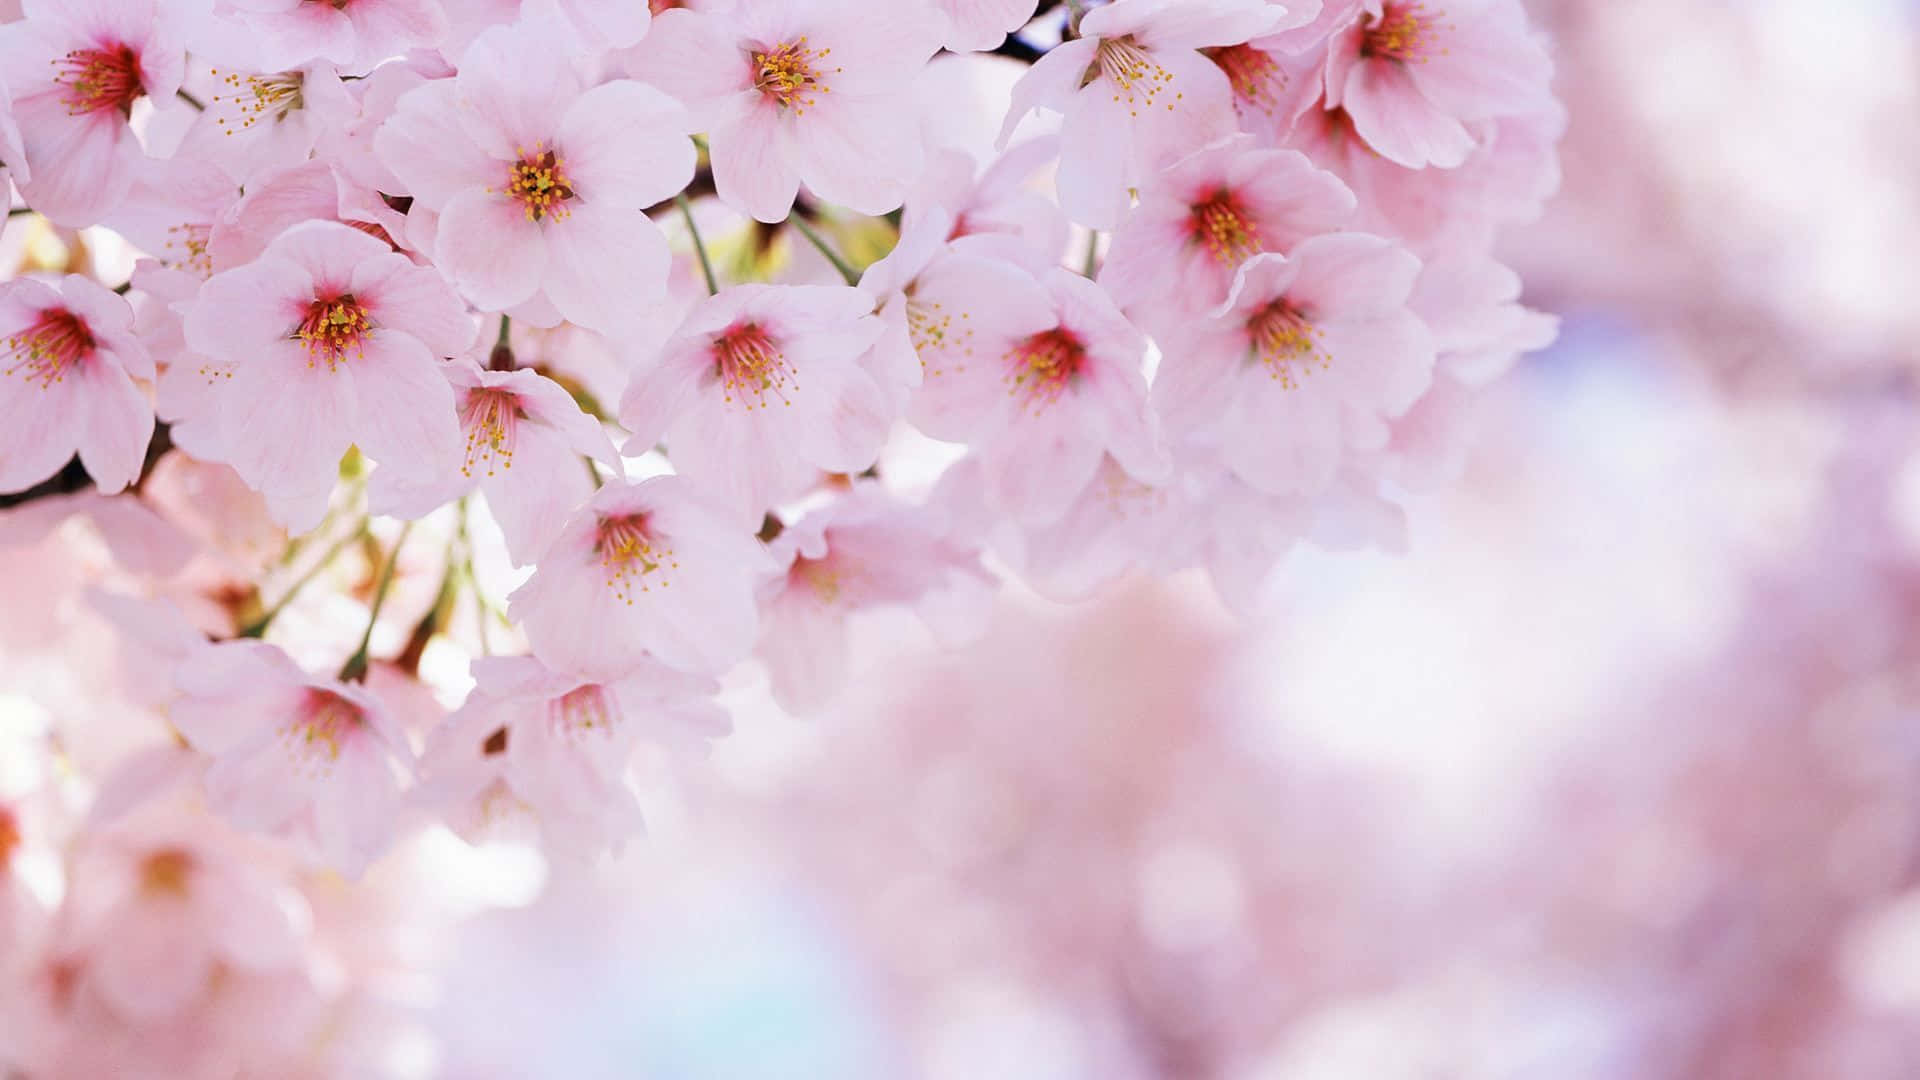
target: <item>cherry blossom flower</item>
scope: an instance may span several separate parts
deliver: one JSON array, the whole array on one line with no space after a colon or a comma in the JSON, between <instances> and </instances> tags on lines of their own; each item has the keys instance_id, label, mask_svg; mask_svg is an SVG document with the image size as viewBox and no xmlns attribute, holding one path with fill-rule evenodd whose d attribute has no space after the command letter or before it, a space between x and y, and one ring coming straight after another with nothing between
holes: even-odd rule
<instances>
[{"instance_id":1,"label":"cherry blossom flower","mask_svg":"<svg viewBox=\"0 0 1920 1080\"><path fill-rule=\"evenodd\" d=\"M1018 519L1045 520L1061 512L1097 469L1104 449L1141 480L1153 482L1168 468L1155 417L1147 405L1143 366L1147 339L1094 283L1060 268L1037 281L1008 264L956 253L922 273L911 303L915 344L926 367L926 380L909 416L935 438L969 442L982 457L991 502Z\"/></svg>"},{"instance_id":2,"label":"cherry blossom flower","mask_svg":"<svg viewBox=\"0 0 1920 1080\"><path fill-rule=\"evenodd\" d=\"M503 531L509 556L520 565L533 562L566 522L568 515L593 493L592 480L580 466L579 457L594 458L617 470L620 462L606 433L557 383L531 370L487 371L469 362L456 362L442 368L454 391L454 404L465 439L463 456L439 466L427 483L409 483L414 478L382 469L374 474L368 491L372 510L416 519L476 488L485 494L488 506Z\"/></svg>"},{"instance_id":3,"label":"cherry blossom flower","mask_svg":"<svg viewBox=\"0 0 1920 1080\"><path fill-rule=\"evenodd\" d=\"M171 707L168 717L194 749L212 758L205 782L209 804L238 827L282 836L342 873L355 877L389 845L397 827L402 783L410 774L413 757L404 735L382 703L359 685L309 675L275 645L237 640L207 646L178 667L175 680L181 696Z\"/></svg>"},{"instance_id":4,"label":"cherry blossom flower","mask_svg":"<svg viewBox=\"0 0 1920 1080\"><path fill-rule=\"evenodd\" d=\"M122 490L139 475L154 424L152 406L134 379L153 380L156 372L147 350L133 333L133 312L125 300L83 276L70 275L51 285L27 278L0 283L0 412L9 418L0 428L0 493L24 490L55 474L76 452L98 488L108 494Z\"/></svg>"},{"instance_id":5,"label":"cherry blossom flower","mask_svg":"<svg viewBox=\"0 0 1920 1080\"><path fill-rule=\"evenodd\" d=\"M676 672L648 659L621 680L603 684L555 673L530 656L476 659L473 672L477 685L465 704L434 731L423 759L421 799L429 804L452 805L455 828L475 839L529 816L547 849L584 857L619 848L644 824L628 769L637 747L650 742L679 752L696 753L729 728L726 713L710 699L718 684Z\"/></svg>"},{"instance_id":6,"label":"cherry blossom flower","mask_svg":"<svg viewBox=\"0 0 1920 1080\"><path fill-rule=\"evenodd\" d=\"M7 35L0 35L0 75L8 84L22 144L14 179L33 208L60 224L78 227L95 223L124 199L145 156L128 120L135 103L143 98L168 103L184 78L184 44L200 17L196 4L143 0L67 2L60 0L30 0L24 6L25 20L9 26Z\"/></svg>"},{"instance_id":7,"label":"cherry blossom flower","mask_svg":"<svg viewBox=\"0 0 1920 1080\"><path fill-rule=\"evenodd\" d=\"M83 971L86 985L119 1014L137 1022L175 1019L200 999L223 969L252 973L290 970L304 962L303 939L311 924L305 902L288 886L271 879L257 852L227 832L176 812L154 822L114 828L83 850L75 868L76 901L68 906L56 948Z\"/></svg>"},{"instance_id":8,"label":"cherry blossom flower","mask_svg":"<svg viewBox=\"0 0 1920 1080\"><path fill-rule=\"evenodd\" d=\"M1261 251L1285 252L1306 238L1342 228L1353 215L1357 202L1345 185L1295 150L1255 149L1250 136L1236 136L1182 159L1156 176L1113 239L1098 278L1124 309L1140 308L1168 318L1196 315L1223 302L1242 263Z\"/></svg>"},{"instance_id":9,"label":"cherry blossom flower","mask_svg":"<svg viewBox=\"0 0 1920 1080\"><path fill-rule=\"evenodd\" d=\"M1406 308L1420 261L1385 240L1363 234L1343 234L1306 240L1289 256L1262 253L1243 266L1231 297L1216 318L1169 337L1153 391L1170 427L1183 431L1215 423L1226 462L1251 485L1274 494L1310 493L1327 487L1352 451L1378 449L1387 441L1387 420L1404 413L1430 384L1435 351L1429 329Z\"/></svg>"},{"instance_id":10,"label":"cherry blossom flower","mask_svg":"<svg viewBox=\"0 0 1920 1080\"><path fill-rule=\"evenodd\" d=\"M720 198L763 223L785 219L801 183L822 200L874 215L899 207L920 168L922 155L908 84L937 46L946 20L921 0L876 5L850 0L767 0L713 11L671 10L660 14L634 54L630 71L682 99L693 113L695 128L709 133L714 179Z\"/></svg>"},{"instance_id":11,"label":"cherry blossom flower","mask_svg":"<svg viewBox=\"0 0 1920 1080\"><path fill-rule=\"evenodd\" d=\"M892 418L879 385L856 361L882 333L867 295L851 287L738 285L700 303L653 363L638 372L620 404L620 417L632 433L625 452L639 455L665 437L676 471L738 512L743 523L754 524L772 503L798 493L822 473L854 474L874 463Z\"/></svg>"},{"instance_id":12,"label":"cherry blossom flower","mask_svg":"<svg viewBox=\"0 0 1920 1080\"><path fill-rule=\"evenodd\" d=\"M535 653L558 671L602 681L616 680L644 664L649 654L673 668L696 674L718 674L752 649L757 622L753 591L756 579L772 569L764 547L724 509L705 500L689 482L676 477L657 477L635 484L610 482L576 513L545 552L532 577L509 597L509 614L522 624Z\"/></svg>"},{"instance_id":13,"label":"cherry blossom flower","mask_svg":"<svg viewBox=\"0 0 1920 1080\"><path fill-rule=\"evenodd\" d=\"M1526 24L1524 12L1517 0L1451 0L1443 7L1420 0L1365 0L1363 18L1334 42L1326 71L1328 104L1348 110L1357 133L1381 156L1409 168L1453 168L1463 163L1477 142L1469 124L1509 114L1533 111L1548 98L1552 63Z\"/></svg>"},{"instance_id":14,"label":"cherry blossom flower","mask_svg":"<svg viewBox=\"0 0 1920 1080\"><path fill-rule=\"evenodd\" d=\"M1002 147L1027 113L1040 107L1064 114L1058 185L1061 205L1073 219L1091 228L1112 229L1126 208L1129 189L1142 188L1160 165L1236 131L1232 88L1226 74L1197 50L1240 44L1288 24L1287 8L1262 0L1119 0L1090 11L1079 20L1079 37L1048 51L1014 87L1012 104L1000 137Z\"/></svg>"},{"instance_id":15,"label":"cherry blossom flower","mask_svg":"<svg viewBox=\"0 0 1920 1080\"><path fill-rule=\"evenodd\" d=\"M405 184L414 201L411 216L428 209L439 215L431 249L436 263L470 301L488 311L508 310L541 297L569 321L603 331L617 331L637 317L632 298L660 293L671 257L658 230L640 209L670 197L691 178L695 157L683 109L661 92L629 79L589 87L570 66L558 28L543 22L487 31L468 49L456 78L432 82L406 94L374 138L379 157Z\"/></svg>"},{"instance_id":16,"label":"cherry blossom flower","mask_svg":"<svg viewBox=\"0 0 1920 1080\"><path fill-rule=\"evenodd\" d=\"M890 500L874 488L864 486L787 527L768 545L771 556L785 570L761 586L764 621L757 653L769 667L775 699L790 710L805 711L825 703L838 689L850 669L848 620L859 614L889 606L924 611L935 627L959 630L985 597L993 579L981 568L977 552L940 534L926 510Z\"/></svg>"},{"instance_id":17,"label":"cherry blossom flower","mask_svg":"<svg viewBox=\"0 0 1920 1080\"><path fill-rule=\"evenodd\" d=\"M360 111L357 102L332 65L311 63L289 69L262 72L224 69L214 70L215 85L176 154L216 163L236 180L249 181L261 173L305 164L325 134L344 128Z\"/></svg>"},{"instance_id":18,"label":"cherry blossom flower","mask_svg":"<svg viewBox=\"0 0 1920 1080\"><path fill-rule=\"evenodd\" d=\"M419 477L455 456L459 437L450 388L435 358L463 353L476 332L470 317L438 276L364 233L334 222L313 222L285 231L258 260L209 279L186 316L188 345L226 368L212 371L224 424L223 443L237 471L268 498L279 520L302 532L320 522L342 453L355 443L382 466Z\"/></svg>"},{"instance_id":19,"label":"cherry blossom flower","mask_svg":"<svg viewBox=\"0 0 1920 1080\"><path fill-rule=\"evenodd\" d=\"M446 31L446 17L440 0L224 0L216 30L216 55L233 52L254 58L262 70L281 71L323 60L347 73L361 73L386 59L416 48L434 45Z\"/></svg>"}]
</instances>

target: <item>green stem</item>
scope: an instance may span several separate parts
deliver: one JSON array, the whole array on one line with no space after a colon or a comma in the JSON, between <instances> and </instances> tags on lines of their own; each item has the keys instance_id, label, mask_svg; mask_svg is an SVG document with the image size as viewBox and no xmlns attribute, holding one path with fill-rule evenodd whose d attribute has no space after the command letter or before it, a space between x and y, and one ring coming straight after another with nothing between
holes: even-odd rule
<instances>
[{"instance_id":1,"label":"green stem","mask_svg":"<svg viewBox=\"0 0 1920 1080\"><path fill-rule=\"evenodd\" d=\"M690 203L684 192L676 196L675 201L681 212L691 237L692 243L710 295L717 295L719 290L716 277L700 232L695 222Z\"/></svg>"},{"instance_id":2,"label":"green stem","mask_svg":"<svg viewBox=\"0 0 1920 1080\"><path fill-rule=\"evenodd\" d=\"M324 570L340 554L364 535L367 528L367 521L363 519L359 525L338 540L322 555L320 559L292 583L279 601L258 618L239 630L236 636L242 638L260 638L279 614L296 598L300 591Z\"/></svg>"},{"instance_id":3,"label":"green stem","mask_svg":"<svg viewBox=\"0 0 1920 1080\"><path fill-rule=\"evenodd\" d=\"M860 274L829 246L826 241L796 212L787 219L838 271L848 285L858 285Z\"/></svg>"},{"instance_id":4,"label":"green stem","mask_svg":"<svg viewBox=\"0 0 1920 1080\"><path fill-rule=\"evenodd\" d=\"M596 490L602 487L604 482L597 468L594 459L585 455L581 455L581 459Z\"/></svg>"},{"instance_id":5,"label":"green stem","mask_svg":"<svg viewBox=\"0 0 1920 1080\"><path fill-rule=\"evenodd\" d=\"M193 95L183 89L175 91L177 96L191 106L197 111L204 111L205 105Z\"/></svg>"},{"instance_id":6,"label":"green stem","mask_svg":"<svg viewBox=\"0 0 1920 1080\"><path fill-rule=\"evenodd\" d=\"M7 217L9 218L31 214L35 212L32 207L28 206L8 208Z\"/></svg>"},{"instance_id":7,"label":"green stem","mask_svg":"<svg viewBox=\"0 0 1920 1080\"><path fill-rule=\"evenodd\" d=\"M1090 230L1084 260L1082 272L1084 276L1090 279L1095 277L1098 265L1099 232Z\"/></svg>"},{"instance_id":8,"label":"green stem","mask_svg":"<svg viewBox=\"0 0 1920 1080\"><path fill-rule=\"evenodd\" d=\"M400 552L413 526L413 522L407 522L403 527L389 554L376 590L365 631L358 647L343 666L338 676L341 681L363 681L368 667L370 642L374 628L391 586Z\"/></svg>"}]
</instances>

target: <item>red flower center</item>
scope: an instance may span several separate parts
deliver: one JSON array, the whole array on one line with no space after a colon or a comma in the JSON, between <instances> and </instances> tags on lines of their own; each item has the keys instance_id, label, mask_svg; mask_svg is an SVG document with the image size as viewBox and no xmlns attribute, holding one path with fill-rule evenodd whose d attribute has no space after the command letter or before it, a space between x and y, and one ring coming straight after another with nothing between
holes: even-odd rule
<instances>
[{"instance_id":1,"label":"red flower center","mask_svg":"<svg viewBox=\"0 0 1920 1080\"><path fill-rule=\"evenodd\" d=\"M365 341L372 328L365 308L349 293L335 297L314 299L309 306L306 316L296 328L294 335L304 344L309 356L309 367L324 361L331 370L344 361L349 353L363 354Z\"/></svg>"},{"instance_id":2,"label":"red flower center","mask_svg":"<svg viewBox=\"0 0 1920 1080\"><path fill-rule=\"evenodd\" d=\"M338 760L347 739L366 725L366 719L360 707L332 691L314 688L308 690L294 717L282 728L281 737L296 758L325 767Z\"/></svg>"},{"instance_id":3,"label":"red flower center","mask_svg":"<svg viewBox=\"0 0 1920 1080\"><path fill-rule=\"evenodd\" d=\"M576 688L548 704L548 717L550 728L559 734L576 734L597 731L604 733L613 726L614 712L602 686L590 684Z\"/></svg>"},{"instance_id":4,"label":"red flower center","mask_svg":"<svg viewBox=\"0 0 1920 1080\"><path fill-rule=\"evenodd\" d=\"M1248 320L1247 328L1253 355L1268 368L1269 377L1278 380L1286 390L1297 386L1296 372L1327 369L1332 358L1321 349L1322 332L1297 308L1282 297L1269 302Z\"/></svg>"},{"instance_id":5,"label":"red flower center","mask_svg":"<svg viewBox=\"0 0 1920 1080\"><path fill-rule=\"evenodd\" d=\"M124 115L129 114L134 101L144 93L140 77L138 56L130 46L119 44L71 51L53 62L56 72L54 79L65 91L63 99L71 115L85 115L109 109L117 109Z\"/></svg>"},{"instance_id":6,"label":"red flower center","mask_svg":"<svg viewBox=\"0 0 1920 1080\"><path fill-rule=\"evenodd\" d=\"M63 381L67 373L93 352L96 343L84 321L64 308L50 308L41 312L38 320L25 329L6 338L0 353L0 362L6 365L0 372L6 376L19 374L29 382L38 382L43 389Z\"/></svg>"},{"instance_id":7,"label":"red flower center","mask_svg":"<svg viewBox=\"0 0 1920 1080\"><path fill-rule=\"evenodd\" d=\"M1287 78L1269 53L1245 44L1224 47L1203 49L1203 53L1227 75L1238 103L1242 102L1264 110L1271 110L1276 104L1276 90L1286 87Z\"/></svg>"},{"instance_id":8,"label":"red flower center","mask_svg":"<svg viewBox=\"0 0 1920 1080\"><path fill-rule=\"evenodd\" d=\"M1010 393L1024 397L1028 403L1036 408L1051 404L1083 370L1087 356L1085 347L1073 333L1062 326L1029 337L1016 344L1006 357L1009 369L1006 377Z\"/></svg>"},{"instance_id":9,"label":"red flower center","mask_svg":"<svg viewBox=\"0 0 1920 1080\"><path fill-rule=\"evenodd\" d=\"M462 412L462 422L467 438L466 456L462 475L471 476L476 465L484 459L486 476L494 476L496 461L501 469L511 469L517 438L517 425L526 415L516 395L506 390L477 388L468 392Z\"/></svg>"},{"instance_id":10,"label":"red flower center","mask_svg":"<svg viewBox=\"0 0 1920 1080\"><path fill-rule=\"evenodd\" d=\"M1236 266L1261 250L1257 224L1234 193L1222 186L1201 202L1192 205L1189 226L1193 242L1205 247L1215 260L1226 266Z\"/></svg>"},{"instance_id":11,"label":"red flower center","mask_svg":"<svg viewBox=\"0 0 1920 1080\"><path fill-rule=\"evenodd\" d=\"M740 399L748 409L767 407L769 395L790 406L789 392L797 387L797 371L786 358L777 341L755 322L742 322L733 325L713 339L712 348L716 375L722 383L724 399L728 404Z\"/></svg>"}]
</instances>

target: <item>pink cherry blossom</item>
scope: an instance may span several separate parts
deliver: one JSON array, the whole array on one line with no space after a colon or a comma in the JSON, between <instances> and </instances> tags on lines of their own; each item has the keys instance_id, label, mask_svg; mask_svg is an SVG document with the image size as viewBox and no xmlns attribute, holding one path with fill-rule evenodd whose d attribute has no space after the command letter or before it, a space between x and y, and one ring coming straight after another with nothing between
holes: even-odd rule
<instances>
[{"instance_id":1,"label":"pink cherry blossom","mask_svg":"<svg viewBox=\"0 0 1920 1080\"><path fill-rule=\"evenodd\" d=\"M1215 423L1225 460L1249 484L1274 494L1310 493L1325 488L1351 453L1385 445L1388 420L1405 412L1430 383L1435 351L1428 328L1406 308L1420 265L1418 259L1380 238L1359 233L1314 238L1297 246L1293 255L1259 254L1242 268L1231 298L1216 317L1169 338L1153 391L1170 426L1184 432Z\"/></svg>"},{"instance_id":2,"label":"pink cherry blossom","mask_svg":"<svg viewBox=\"0 0 1920 1080\"><path fill-rule=\"evenodd\" d=\"M562 317L593 329L616 332L639 314L632 298L660 292L671 259L657 227L639 210L669 197L691 178L695 156L684 112L672 99L637 81L618 80L591 87L570 67L561 31L546 23L528 23L486 32L468 49L455 79L435 81L407 93L375 137L376 152L414 197L412 216L431 211L438 215L431 249L436 263L470 301L488 311L504 311L543 297Z\"/></svg>"},{"instance_id":3,"label":"pink cherry blossom","mask_svg":"<svg viewBox=\"0 0 1920 1080\"><path fill-rule=\"evenodd\" d=\"M27 278L0 283L0 413L9 418L0 428L0 493L24 490L53 475L76 453L102 493L119 492L139 475L154 424L152 406L134 379L153 380L156 374L147 349L133 334L133 312L125 300L84 277L70 275L51 285Z\"/></svg>"},{"instance_id":4,"label":"pink cherry blossom","mask_svg":"<svg viewBox=\"0 0 1920 1080\"><path fill-rule=\"evenodd\" d=\"M259 852L226 831L182 814L170 815L108 830L82 851L74 867L73 900L63 909L56 950L84 972L83 981L112 1009L135 1023L174 1019L198 1002L222 971L261 973L294 969L304 961L302 940L311 922L305 903L292 888L271 878Z\"/></svg>"},{"instance_id":5,"label":"pink cherry blossom","mask_svg":"<svg viewBox=\"0 0 1920 1080\"><path fill-rule=\"evenodd\" d=\"M9 26L0 39L0 75L8 84L22 145L14 178L29 205L58 223L78 227L98 222L125 197L145 156L129 121L134 103L144 98L168 104L184 77L184 43L202 16L197 4L142 0L31 0L24 5L25 20Z\"/></svg>"},{"instance_id":6,"label":"pink cherry blossom","mask_svg":"<svg viewBox=\"0 0 1920 1080\"><path fill-rule=\"evenodd\" d=\"M1119 0L1089 11L1079 22L1079 37L1048 51L1014 87L1012 104L1000 137L1002 146L1026 113L1040 107L1064 114L1058 183L1061 205L1073 219L1093 228L1112 228L1126 209L1128 189L1143 187L1160 165L1236 131L1232 89L1227 76L1198 50L1239 44L1287 25L1287 8L1262 0Z\"/></svg>"},{"instance_id":7,"label":"pink cherry blossom","mask_svg":"<svg viewBox=\"0 0 1920 1080\"><path fill-rule=\"evenodd\" d=\"M910 414L916 425L937 438L969 442L981 456L991 503L1017 518L1042 521L1059 514L1091 478L1106 450L1136 476L1151 483L1167 469L1156 418L1148 407L1143 369L1147 339L1094 283L1059 268L1037 281L1009 264L956 253L923 272L911 303L915 344L926 367L926 380Z\"/></svg>"},{"instance_id":8,"label":"pink cherry blossom","mask_svg":"<svg viewBox=\"0 0 1920 1080\"><path fill-rule=\"evenodd\" d=\"M619 848L643 826L629 767L639 745L650 742L679 752L700 753L710 738L726 733L728 716L710 699L718 684L671 670L649 660L621 680L600 684L553 672L532 657L495 657L474 661L475 688L465 705L434 731L423 759L421 798L430 804L453 804L455 824L472 839L528 816L547 849L584 857Z\"/></svg>"},{"instance_id":9,"label":"pink cherry blossom","mask_svg":"<svg viewBox=\"0 0 1920 1080\"><path fill-rule=\"evenodd\" d=\"M874 215L899 207L920 167L923 153L914 122L910 81L937 46L946 20L922 0L875 5L852 0L765 0L711 11L669 10L657 17L630 64L633 75L661 86L689 105L697 129L708 132L715 183L721 199L759 220L772 223L786 218L801 183L822 200Z\"/></svg>"},{"instance_id":10,"label":"pink cherry blossom","mask_svg":"<svg viewBox=\"0 0 1920 1080\"><path fill-rule=\"evenodd\" d=\"M249 181L264 172L306 163L325 134L345 128L358 114L358 103L331 64L311 63L285 70L259 71L215 69L215 84L177 154L215 163L237 180Z\"/></svg>"},{"instance_id":11,"label":"pink cherry blossom","mask_svg":"<svg viewBox=\"0 0 1920 1080\"><path fill-rule=\"evenodd\" d=\"M764 621L757 653L769 666L775 698L790 710L810 710L830 700L850 671L848 621L858 615L888 606L926 611L933 621L949 624L984 597L993 579L981 568L977 552L944 536L926 510L888 499L876 489L864 486L786 527L769 545L770 555L785 570L762 586Z\"/></svg>"},{"instance_id":12,"label":"pink cherry blossom","mask_svg":"<svg viewBox=\"0 0 1920 1080\"><path fill-rule=\"evenodd\" d=\"M1408 168L1454 168L1464 162L1477 142L1468 124L1508 114L1531 112L1548 99L1551 62L1528 26L1518 0L1450 0L1444 8L1418 0L1365 0L1363 18L1334 42L1326 72L1328 102L1347 110L1359 135L1380 155Z\"/></svg>"},{"instance_id":13,"label":"pink cherry blossom","mask_svg":"<svg viewBox=\"0 0 1920 1080\"><path fill-rule=\"evenodd\" d=\"M1342 228L1355 212L1355 198L1345 185L1295 150L1257 149L1248 135L1230 138L1179 161L1156 176L1112 240L1098 279L1124 309L1139 309L1167 319L1196 315L1223 302L1242 263L1261 251L1285 252L1307 238Z\"/></svg>"},{"instance_id":14,"label":"pink cherry blossom","mask_svg":"<svg viewBox=\"0 0 1920 1080\"><path fill-rule=\"evenodd\" d=\"M700 303L654 362L637 372L620 405L621 421L633 432L625 451L638 455L665 437L676 471L725 502L750 528L773 503L797 494L822 473L857 473L874 463L892 418L880 387L856 360L875 343L883 329L866 294L851 287L738 285Z\"/></svg>"},{"instance_id":15,"label":"pink cherry blossom","mask_svg":"<svg viewBox=\"0 0 1920 1080\"><path fill-rule=\"evenodd\" d=\"M240 828L280 835L340 872L356 876L388 847L397 828L402 782L410 775L413 757L405 736L380 700L358 685L309 675L275 645L238 639L208 646L179 666L175 681L181 695L168 712L171 721L194 749L212 758L205 782L210 806Z\"/></svg>"},{"instance_id":16,"label":"pink cherry blossom","mask_svg":"<svg viewBox=\"0 0 1920 1080\"><path fill-rule=\"evenodd\" d=\"M385 59L438 42L447 27L441 0L223 0L217 30L222 52L238 52L256 58L261 70L280 71L323 60L347 73L363 73Z\"/></svg>"},{"instance_id":17,"label":"pink cherry blossom","mask_svg":"<svg viewBox=\"0 0 1920 1080\"><path fill-rule=\"evenodd\" d=\"M751 650L757 623L753 591L756 579L772 569L763 545L726 510L707 501L689 482L676 477L657 477L637 483L609 483L576 513L543 555L532 577L509 597L509 614L521 623L536 653L556 670L606 682L620 678L644 664L649 654L673 668L697 674L718 674Z\"/></svg>"},{"instance_id":18,"label":"pink cherry blossom","mask_svg":"<svg viewBox=\"0 0 1920 1080\"><path fill-rule=\"evenodd\" d=\"M384 467L419 477L452 458L459 438L450 389L435 357L461 354L476 331L464 308L437 275L362 232L333 222L313 222L285 231L258 260L209 279L186 316L186 335L192 349L227 367L211 374L221 401L224 446L236 470L268 498L280 520L301 532L319 523L340 457L354 443Z\"/></svg>"},{"instance_id":19,"label":"pink cherry blossom","mask_svg":"<svg viewBox=\"0 0 1920 1080\"><path fill-rule=\"evenodd\" d=\"M370 482L370 507L376 511L416 519L476 488L485 494L488 506L503 531L509 556L519 564L532 563L563 526L569 514L592 494L593 485L579 459L587 456L617 470L620 462L606 433L557 383L531 370L484 370L469 362L456 362L442 368L454 391L454 406L466 441L459 459L441 464L427 482L381 468Z\"/></svg>"}]
</instances>

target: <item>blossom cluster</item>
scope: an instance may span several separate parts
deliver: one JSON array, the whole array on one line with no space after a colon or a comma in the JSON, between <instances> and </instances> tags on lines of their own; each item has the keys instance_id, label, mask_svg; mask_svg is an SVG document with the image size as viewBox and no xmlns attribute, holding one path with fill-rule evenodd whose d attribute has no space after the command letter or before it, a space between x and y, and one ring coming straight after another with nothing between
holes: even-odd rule
<instances>
[{"instance_id":1,"label":"blossom cluster","mask_svg":"<svg viewBox=\"0 0 1920 1080\"><path fill-rule=\"evenodd\" d=\"M287 883L318 866L355 877L421 825L527 833L552 856L586 858L620 846L641 826L633 765L643 743L692 760L729 724L721 689L757 675L789 710L820 709L859 666L854 625L872 612L910 611L942 642L964 637L1006 582L1072 600L1130 575L1202 570L1229 605L1244 604L1295 542L1394 547L1402 494L1450 479L1481 387L1556 332L1493 253L1501 229L1534 216L1558 183L1550 54L1517 0L652 0L25 0L0 30L0 191L17 190L0 251L24 271L0 282L0 538L34 572L20 596L60 597L87 559L84 613L48 607L48 627L78 625L119 675L33 751L86 778L84 828L54 765L0 785L0 988L32 986L33 1038L0 1045L0 1064L114 1049L63 1040L109 1014L146 1040L192 1009L271 1033L296 1023L314 911ZM74 835L59 903L16 882ZM70 519L105 544L77 555Z\"/></svg>"}]
</instances>

